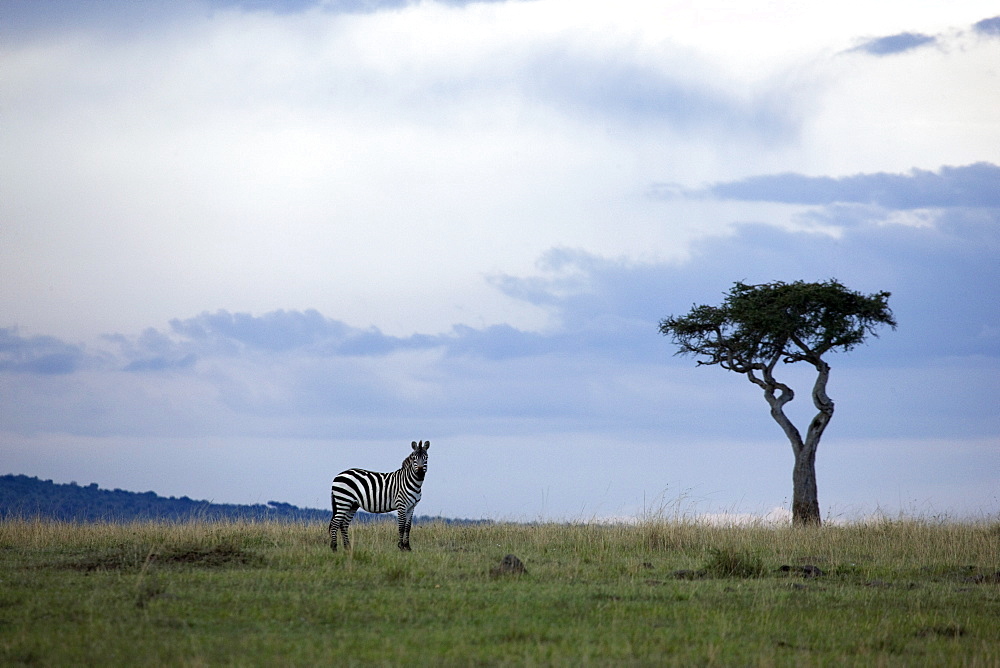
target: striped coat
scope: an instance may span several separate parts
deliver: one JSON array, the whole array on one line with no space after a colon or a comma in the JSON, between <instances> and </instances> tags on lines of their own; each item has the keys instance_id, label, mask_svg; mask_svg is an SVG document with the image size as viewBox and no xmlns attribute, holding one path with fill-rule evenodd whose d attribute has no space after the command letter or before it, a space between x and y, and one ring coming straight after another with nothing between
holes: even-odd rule
<instances>
[{"instance_id":1,"label":"striped coat","mask_svg":"<svg viewBox=\"0 0 1000 668\"><path fill-rule=\"evenodd\" d=\"M334 478L331 489L331 498L333 514L329 525L330 545L333 551L337 551L337 531L341 533L345 549L350 547L348 526L359 508L372 513L396 512L398 516L399 541L398 546L400 550L411 550L409 539L414 509L421 497L421 488L427 469L429 440L411 443L412 451L402 463L400 469L388 473L376 472L355 468L344 471Z\"/></svg>"}]
</instances>

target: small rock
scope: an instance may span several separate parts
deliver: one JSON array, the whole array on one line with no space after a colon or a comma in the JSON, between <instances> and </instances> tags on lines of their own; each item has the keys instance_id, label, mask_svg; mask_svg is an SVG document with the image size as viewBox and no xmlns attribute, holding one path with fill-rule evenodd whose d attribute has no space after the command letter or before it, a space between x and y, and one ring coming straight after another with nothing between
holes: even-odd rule
<instances>
[{"instance_id":1,"label":"small rock","mask_svg":"<svg viewBox=\"0 0 1000 668\"><path fill-rule=\"evenodd\" d=\"M512 554L506 554L503 558L498 566L493 567L490 572L491 576L496 577L506 575L520 575L527 574L526 568L521 560L516 556Z\"/></svg>"},{"instance_id":2,"label":"small rock","mask_svg":"<svg viewBox=\"0 0 1000 668\"><path fill-rule=\"evenodd\" d=\"M814 565L808 564L801 567L801 571L804 577L810 578L813 577L819 577L825 575L825 574L821 569Z\"/></svg>"}]
</instances>

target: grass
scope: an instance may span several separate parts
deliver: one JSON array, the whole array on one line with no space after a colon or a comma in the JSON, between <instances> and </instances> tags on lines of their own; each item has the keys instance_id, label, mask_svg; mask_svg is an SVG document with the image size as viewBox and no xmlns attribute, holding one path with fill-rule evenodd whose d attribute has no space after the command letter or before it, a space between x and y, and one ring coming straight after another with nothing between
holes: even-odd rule
<instances>
[{"instance_id":1,"label":"grass","mask_svg":"<svg viewBox=\"0 0 1000 668\"><path fill-rule=\"evenodd\" d=\"M18 521L0 524L0 665L351 665L933 665L1000 666L1000 524L905 521L818 528L714 527L685 522L649 522L635 526L573 525L425 525L414 527L412 554L397 551L394 523L353 526L354 553L330 553L323 526L230 523L86 525ZM508 552L522 559L528 573L508 576L496 568Z\"/></svg>"}]
</instances>

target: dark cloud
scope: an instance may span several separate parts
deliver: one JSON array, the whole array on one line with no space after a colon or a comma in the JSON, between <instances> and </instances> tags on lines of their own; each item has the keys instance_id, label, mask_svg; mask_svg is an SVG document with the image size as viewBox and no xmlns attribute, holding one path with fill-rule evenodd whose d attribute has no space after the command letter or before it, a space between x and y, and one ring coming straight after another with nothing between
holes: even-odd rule
<instances>
[{"instance_id":1,"label":"dark cloud","mask_svg":"<svg viewBox=\"0 0 1000 668\"><path fill-rule=\"evenodd\" d=\"M120 36L122 32L143 31L155 31L171 25L176 21L206 13L210 7L197 0L145 0L141 2L130 0L103 0L99 2L72 0L4 0L0 25L0 37L9 40L16 40L23 37L31 38L55 34L89 31L101 34Z\"/></svg>"},{"instance_id":2,"label":"dark cloud","mask_svg":"<svg viewBox=\"0 0 1000 668\"><path fill-rule=\"evenodd\" d=\"M207 16L217 11L263 12L279 15L293 14L315 9L331 13L354 14L396 10L417 4L420 0L144 0L103 0L97 1L65 0L4 0L0 12L0 37L8 40L69 32L88 31L120 37L123 32L141 32L156 31L188 19ZM455 6L493 2L525 2L531 0L435 0L440 4Z\"/></svg>"},{"instance_id":3,"label":"dark cloud","mask_svg":"<svg viewBox=\"0 0 1000 668\"><path fill-rule=\"evenodd\" d=\"M348 328L341 323L329 320L313 309L304 312L279 310L260 316L254 316L244 313L232 313L222 310L215 313L204 313L194 318L170 321L172 332L197 342L222 342L228 347L236 343L255 349L279 351L313 345L322 340L333 338L340 339L345 337Z\"/></svg>"},{"instance_id":4,"label":"dark cloud","mask_svg":"<svg viewBox=\"0 0 1000 668\"><path fill-rule=\"evenodd\" d=\"M156 371L190 367L200 359L246 355L272 355L293 354L320 357L353 356L380 356L402 349L427 348L436 345L434 337L418 335L402 338L387 336L375 328L361 329L327 318L314 309L303 311L279 310L259 315L221 310L211 313L206 312L192 318L171 320L169 331L163 333L151 328L135 339L119 335L106 338L117 346L127 361L125 368L132 371Z\"/></svg>"},{"instance_id":5,"label":"dark cloud","mask_svg":"<svg viewBox=\"0 0 1000 668\"><path fill-rule=\"evenodd\" d=\"M504 58L473 70L450 72L413 92L424 102L436 98L439 105L452 105L452 97L471 91L518 91L535 104L547 105L589 122L625 128L671 127L681 131L702 130L764 142L780 142L796 134L801 122L800 109L791 101L803 98L801 91L789 91L770 83L748 94L736 94L728 87L711 85L712 76L692 76L689 71L704 66L698 62L639 62L633 49L596 53L560 38L540 46L514 47ZM15 4L10 21L0 23L0 30L18 34L55 33L78 31L109 35L114 41L138 39L151 31L169 30L185 23L198 23L219 10L280 14L314 11L335 14L389 11L419 4L420 0L338 0L332 3L315 0L155 0L144 2L112 0L96 4L63 0L40 0ZM524 2L528 0L438 0L438 4L457 7L480 2ZM694 59L688 52L676 58Z\"/></svg>"},{"instance_id":6,"label":"dark cloud","mask_svg":"<svg viewBox=\"0 0 1000 668\"><path fill-rule=\"evenodd\" d=\"M281 14L298 12L317 7L329 12L338 13L371 13L399 9L418 4L420 0L263 0L208 0L210 5L224 7L233 7L249 11L263 11ZM439 4L454 6L497 2L522 1L528 0L434 0Z\"/></svg>"},{"instance_id":7,"label":"dark cloud","mask_svg":"<svg viewBox=\"0 0 1000 668\"><path fill-rule=\"evenodd\" d=\"M557 339L519 330L508 325L495 325L479 329L457 324L448 332L434 335L418 333L404 337L389 336L376 328L359 328L325 317L316 310L298 311L280 310L259 315L221 310L191 318L171 320L168 333L150 329L133 338L118 334L104 338L119 350L123 370L143 372L168 371L193 367L199 360L243 356L302 356L319 359L362 357L378 358L402 351L438 350L449 356L471 356L495 360L546 354L559 345Z\"/></svg>"},{"instance_id":8,"label":"dark cloud","mask_svg":"<svg viewBox=\"0 0 1000 668\"><path fill-rule=\"evenodd\" d=\"M824 205L847 203L879 206L891 209L966 207L1000 208L1000 167L990 163L982 162L965 166L955 167L943 166L936 172L915 169L908 174L873 173L841 177L814 177L791 173L750 177L739 181L714 184L702 190L687 192L688 196L712 196L720 199L810 205ZM654 196L671 197L675 193L655 185L652 190Z\"/></svg>"},{"instance_id":9,"label":"dark cloud","mask_svg":"<svg viewBox=\"0 0 1000 668\"><path fill-rule=\"evenodd\" d=\"M1000 16L998 16L982 20L973 25L973 30L980 34L991 37L1000 37Z\"/></svg>"},{"instance_id":10,"label":"dark cloud","mask_svg":"<svg viewBox=\"0 0 1000 668\"><path fill-rule=\"evenodd\" d=\"M865 42L852 50L859 51L878 56L884 56L902 53L915 49L935 44L938 39L934 36L917 33L904 32L899 34L877 38Z\"/></svg>"},{"instance_id":11,"label":"dark cloud","mask_svg":"<svg viewBox=\"0 0 1000 668\"><path fill-rule=\"evenodd\" d=\"M72 373L83 367L90 358L82 347L70 344L49 336L20 337L16 329L0 328L0 372L9 372L46 375L59 375Z\"/></svg>"},{"instance_id":12,"label":"dark cloud","mask_svg":"<svg viewBox=\"0 0 1000 668\"><path fill-rule=\"evenodd\" d=\"M405 0L381 0L377 1L355 0L342 0L324 4L317 0L207 0L207 4L215 7L230 8L236 8L248 11L264 11L279 14L287 14L300 12L318 6L327 6L333 8L342 8L347 11L358 11L370 6L392 5L397 6L405 4Z\"/></svg>"},{"instance_id":13,"label":"dark cloud","mask_svg":"<svg viewBox=\"0 0 1000 668\"><path fill-rule=\"evenodd\" d=\"M561 335L593 353L621 359L654 359L663 354L664 341L649 335L661 317L685 312L695 303L717 303L734 281L754 282L839 279L853 289L867 292L892 291L891 306L896 310L900 327L868 350L860 349L848 357L868 363L872 355L897 365L949 355L1000 358L1000 304L994 295L1000 283L1000 209L957 207L943 210L920 226L885 223L887 211L878 207L836 205L805 213L822 227L839 230L836 236L820 232L791 232L766 224L737 225L734 235L706 239L695 246L687 263L640 263L596 257L579 251L554 250L540 264L541 275L522 278L505 276L493 281L506 294L552 310L559 318Z\"/></svg>"},{"instance_id":14,"label":"dark cloud","mask_svg":"<svg viewBox=\"0 0 1000 668\"><path fill-rule=\"evenodd\" d=\"M558 333L550 333L557 350L582 351L607 358L634 361L664 358L663 342L655 334L658 321L672 309L682 309L699 295L705 296L702 271L688 272L680 264L646 263L600 257L580 250L557 248L546 253L538 264L540 275L525 277L502 275L492 277L490 282L507 295L550 310L559 322Z\"/></svg>"},{"instance_id":15,"label":"dark cloud","mask_svg":"<svg viewBox=\"0 0 1000 668\"><path fill-rule=\"evenodd\" d=\"M950 35L946 34L931 35L909 32L905 32L897 34L871 39L848 51L858 52L879 57L889 56L904 53L922 48L936 45L954 38L954 34ZM995 37L1000 36L1000 16L981 20L972 26L973 32L988 37Z\"/></svg>"},{"instance_id":16,"label":"dark cloud","mask_svg":"<svg viewBox=\"0 0 1000 668\"><path fill-rule=\"evenodd\" d=\"M868 363L874 355L884 363L905 364L952 355L1000 358L1000 308L991 286L1000 285L1000 215L993 216L992 230L984 241L982 227L955 214L929 228L875 223L843 228L839 239L818 233L789 233L770 226L747 226L734 238L704 243L697 258L712 275L723 275L726 271L735 279L747 278L751 281L839 278L850 287L868 292L887 290L893 293L890 303L900 323L898 330L889 334L876 346L859 350L847 357Z\"/></svg>"},{"instance_id":17,"label":"dark cloud","mask_svg":"<svg viewBox=\"0 0 1000 668\"><path fill-rule=\"evenodd\" d=\"M245 313L233 313L223 310L212 313L204 313L194 318L170 321L172 333L179 336L184 342L210 354L235 354L245 350L277 353L293 351L321 357L346 356L381 356L400 350L427 349L442 346L448 337L417 334L406 337L396 337L385 334L376 328L361 329L327 318L314 309L303 311L290 311L280 310L257 316Z\"/></svg>"}]
</instances>

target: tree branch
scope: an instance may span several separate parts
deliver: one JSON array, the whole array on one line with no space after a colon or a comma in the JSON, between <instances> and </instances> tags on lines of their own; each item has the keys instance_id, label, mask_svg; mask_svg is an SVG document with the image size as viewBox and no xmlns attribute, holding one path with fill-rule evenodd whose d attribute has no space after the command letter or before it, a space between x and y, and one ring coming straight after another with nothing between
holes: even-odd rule
<instances>
[{"instance_id":1,"label":"tree branch","mask_svg":"<svg viewBox=\"0 0 1000 668\"><path fill-rule=\"evenodd\" d=\"M800 432L786 415L783 410L784 406L794 399L795 393L790 387L776 380L773 374L773 369L782 355L780 349L767 364L758 364L747 370L746 374L749 380L763 389L765 398L769 405L772 417L783 430L790 442L797 456L804 446ZM754 373L754 369L762 372L764 378L758 378Z\"/></svg>"},{"instance_id":2,"label":"tree branch","mask_svg":"<svg viewBox=\"0 0 1000 668\"><path fill-rule=\"evenodd\" d=\"M823 432L834 414L835 404L826 392L831 366L821 359L817 359L814 363L817 369L818 374L812 390L813 403L818 412L811 422L807 434L805 446L810 449L816 449Z\"/></svg>"}]
</instances>

